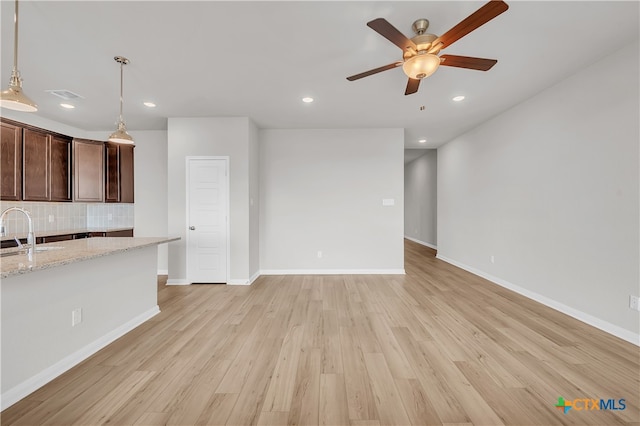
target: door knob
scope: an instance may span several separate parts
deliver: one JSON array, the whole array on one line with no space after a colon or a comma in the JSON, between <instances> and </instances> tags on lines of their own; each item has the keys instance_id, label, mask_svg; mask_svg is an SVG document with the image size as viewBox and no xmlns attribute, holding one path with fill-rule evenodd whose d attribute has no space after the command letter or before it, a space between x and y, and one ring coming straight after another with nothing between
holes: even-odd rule
<instances>
[{"instance_id":1,"label":"door knob","mask_svg":"<svg viewBox=\"0 0 640 426\"><path fill-rule=\"evenodd\" d=\"M191 230L195 230L196 229L195 226L190 226L189 229Z\"/></svg>"}]
</instances>

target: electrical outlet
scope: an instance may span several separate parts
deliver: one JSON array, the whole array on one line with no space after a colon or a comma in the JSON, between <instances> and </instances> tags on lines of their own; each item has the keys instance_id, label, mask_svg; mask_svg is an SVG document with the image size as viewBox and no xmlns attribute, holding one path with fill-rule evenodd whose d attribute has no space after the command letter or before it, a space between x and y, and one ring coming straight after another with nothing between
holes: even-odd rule
<instances>
[{"instance_id":1,"label":"electrical outlet","mask_svg":"<svg viewBox=\"0 0 640 426\"><path fill-rule=\"evenodd\" d=\"M490 258L491 263L493 264L495 263L495 259L494 255L491 255Z\"/></svg>"},{"instance_id":2,"label":"electrical outlet","mask_svg":"<svg viewBox=\"0 0 640 426\"><path fill-rule=\"evenodd\" d=\"M322 251L317 251L317 258L322 258L323 254Z\"/></svg>"},{"instance_id":3,"label":"electrical outlet","mask_svg":"<svg viewBox=\"0 0 640 426\"><path fill-rule=\"evenodd\" d=\"M113 220L113 215L112 213L108 213L108 219L109 221Z\"/></svg>"},{"instance_id":4,"label":"electrical outlet","mask_svg":"<svg viewBox=\"0 0 640 426\"><path fill-rule=\"evenodd\" d=\"M49 215L48 217L48 221L49 223L53 223L55 219L54 216L55 215Z\"/></svg>"},{"instance_id":5,"label":"electrical outlet","mask_svg":"<svg viewBox=\"0 0 640 426\"><path fill-rule=\"evenodd\" d=\"M640 297L632 295L630 295L629 298L629 308L638 311L640 311Z\"/></svg>"},{"instance_id":6,"label":"electrical outlet","mask_svg":"<svg viewBox=\"0 0 640 426\"><path fill-rule=\"evenodd\" d=\"M72 311L72 326L76 326L78 324L82 322L82 308L77 308Z\"/></svg>"}]
</instances>

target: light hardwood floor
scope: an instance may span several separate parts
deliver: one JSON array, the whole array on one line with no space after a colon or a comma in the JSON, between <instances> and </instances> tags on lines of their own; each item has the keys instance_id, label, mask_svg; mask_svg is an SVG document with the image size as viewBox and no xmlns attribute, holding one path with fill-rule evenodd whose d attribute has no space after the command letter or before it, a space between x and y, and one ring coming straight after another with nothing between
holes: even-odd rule
<instances>
[{"instance_id":1,"label":"light hardwood floor","mask_svg":"<svg viewBox=\"0 0 640 426\"><path fill-rule=\"evenodd\" d=\"M639 348L436 259L434 250L406 241L406 276L263 276L250 287L215 285L169 286L159 283L160 314L2 413L1 425L83 425L104 424L249 425L321 424L328 425L405 425L472 424L476 425L579 424L610 425L640 423L640 352ZM569 401L577 398L626 400L626 410L571 410L566 414L554 407L560 395Z\"/></svg>"}]
</instances>

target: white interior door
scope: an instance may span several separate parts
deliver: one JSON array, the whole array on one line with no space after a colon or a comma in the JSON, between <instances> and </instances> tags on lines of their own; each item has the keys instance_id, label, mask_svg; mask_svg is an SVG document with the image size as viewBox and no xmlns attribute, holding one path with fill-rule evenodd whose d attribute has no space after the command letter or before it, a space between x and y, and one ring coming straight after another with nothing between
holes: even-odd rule
<instances>
[{"instance_id":1,"label":"white interior door","mask_svg":"<svg viewBox=\"0 0 640 426\"><path fill-rule=\"evenodd\" d=\"M187 161L187 276L190 283L227 283L228 230L227 226L228 216L228 159L224 158L190 157Z\"/></svg>"}]
</instances>

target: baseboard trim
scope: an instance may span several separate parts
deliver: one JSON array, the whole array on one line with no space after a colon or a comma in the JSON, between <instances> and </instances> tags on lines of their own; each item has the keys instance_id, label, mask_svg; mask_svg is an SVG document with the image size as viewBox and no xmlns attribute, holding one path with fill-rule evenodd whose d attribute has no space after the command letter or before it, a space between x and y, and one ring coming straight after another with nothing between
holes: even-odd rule
<instances>
[{"instance_id":1,"label":"baseboard trim","mask_svg":"<svg viewBox=\"0 0 640 426\"><path fill-rule=\"evenodd\" d=\"M252 283L260 277L260 271L257 271L251 276L249 284L254 284Z\"/></svg>"},{"instance_id":2,"label":"baseboard trim","mask_svg":"<svg viewBox=\"0 0 640 426\"><path fill-rule=\"evenodd\" d=\"M259 275L405 275L405 269L290 269L285 270L261 270Z\"/></svg>"},{"instance_id":3,"label":"baseboard trim","mask_svg":"<svg viewBox=\"0 0 640 426\"><path fill-rule=\"evenodd\" d=\"M436 258L488 280L502 287L506 288L555 310L563 313L576 319L635 345L640 347L640 335L576 309L557 301L524 288L502 279L496 277L470 266L438 254Z\"/></svg>"},{"instance_id":4,"label":"baseboard trim","mask_svg":"<svg viewBox=\"0 0 640 426\"><path fill-rule=\"evenodd\" d=\"M0 409L4 410L80 363L106 346L161 312L158 305L137 316L103 336L64 358L51 366L3 393L0 397Z\"/></svg>"},{"instance_id":5,"label":"baseboard trim","mask_svg":"<svg viewBox=\"0 0 640 426\"><path fill-rule=\"evenodd\" d=\"M192 284L190 283L184 278L181 278L177 279L168 279L167 281L167 285L188 285Z\"/></svg>"},{"instance_id":6,"label":"baseboard trim","mask_svg":"<svg viewBox=\"0 0 640 426\"><path fill-rule=\"evenodd\" d=\"M436 250L437 250L437 246L420 240L408 236L404 236L404 238L411 241Z\"/></svg>"},{"instance_id":7,"label":"baseboard trim","mask_svg":"<svg viewBox=\"0 0 640 426\"><path fill-rule=\"evenodd\" d=\"M227 283L225 284L230 285L249 285L252 283L248 280L244 279L229 279Z\"/></svg>"}]
</instances>

